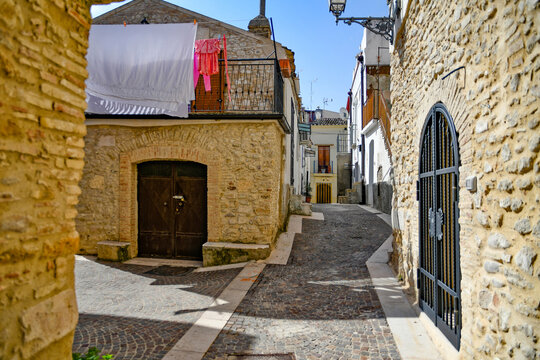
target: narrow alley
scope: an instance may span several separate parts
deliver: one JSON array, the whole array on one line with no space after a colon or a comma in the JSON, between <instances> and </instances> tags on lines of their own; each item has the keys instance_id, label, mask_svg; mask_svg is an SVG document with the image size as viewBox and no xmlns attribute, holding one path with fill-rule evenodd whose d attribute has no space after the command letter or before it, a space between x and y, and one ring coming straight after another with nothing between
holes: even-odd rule
<instances>
[{"instance_id":1,"label":"narrow alley","mask_svg":"<svg viewBox=\"0 0 540 360\"><path fill-rule=\"evenodd\" d=\"M324 214L325 221L303 219L303 233L296 235L290 258L286 266L268 265L251 288L247 295L203 359L227 359L227 354L278 354L292 353L299 359L398 359L399 355L376 294L373 288L365 262L391 233L390 227L375 214L365 211L357 205L314 205L313 210Z\"/></svg>"},{"instance_id":2,"label":"narrow alley","mask_svg":"<svg viewBox=\"0 0 540 360\"><path fill-rule=\"evenodd\" d=\"M244 298L206 354L203 359L228 359L232 356L255 354L292 354L291 359L396 359L400 357L366 267L366 261L391 233L390 227L375 213L368 212L357 205L335 205L315 205L312 210L324 213L324 221L302 219L302 234L296 234L287 265L268 264L254 282ZM99 346L104 352L114 354L116 360L139 359L161 359L186 332L241 269L233 269L209 272L194 272L193 268L155 267L122 264L106 265L80 257L76 269L80 317L75 336L74 352L83 352L92 346Z\"/></svg>"}]
</instances>

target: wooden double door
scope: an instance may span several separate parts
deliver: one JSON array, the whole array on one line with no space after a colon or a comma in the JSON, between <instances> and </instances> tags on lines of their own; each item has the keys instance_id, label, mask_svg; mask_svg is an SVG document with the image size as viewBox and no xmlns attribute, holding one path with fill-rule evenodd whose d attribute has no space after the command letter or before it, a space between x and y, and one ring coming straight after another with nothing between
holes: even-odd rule
<instances>
[{"instance_id":1,"label":"wooden double door","mask_svg":"<svg viewBox=\"0 0 540 360\"><path fill-rule=\"evenodd\" d=\"M207 240L207 169L205 165L193 162L155 161L138 164L138 256L202 259L202 246Z\"/></svg>"}]
</instances>

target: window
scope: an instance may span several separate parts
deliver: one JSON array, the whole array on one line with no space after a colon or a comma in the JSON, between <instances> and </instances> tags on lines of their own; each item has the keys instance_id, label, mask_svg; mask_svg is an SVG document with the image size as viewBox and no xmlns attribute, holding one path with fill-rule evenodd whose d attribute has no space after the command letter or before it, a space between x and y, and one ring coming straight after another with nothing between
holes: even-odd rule
<instances>
[{"instance_id":1,"label":"window","mask_svg":"<svg viewBox=\"0 0 540 360\"><path fill-rule=\"evenodd\" d=\"M330 159L330 146L318 146L318 172L321 173L331 173L332 169L331 170Z\"/></svg>"},{"instance_id":2,"label":"window","mask_svg":"<svg viewBox=\"0 0 540 360\"><path fill-rule=\"evenodd\" d=\"M341 153L345 153L349 152L348 139L348 134L346 133L341 133L343 134L338 134L337 141L338 146L338 150L337 151Z\"/></svg>"}]
</instances>

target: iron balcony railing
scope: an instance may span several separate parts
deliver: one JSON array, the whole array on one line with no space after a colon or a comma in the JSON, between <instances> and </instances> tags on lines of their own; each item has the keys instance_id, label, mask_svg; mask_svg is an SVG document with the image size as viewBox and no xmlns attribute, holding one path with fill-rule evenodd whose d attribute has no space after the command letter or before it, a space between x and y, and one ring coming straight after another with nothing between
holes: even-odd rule
<instances>
[{"instance_id":1,"label":"iron balcony railing","mask_svg":"<svg viewBox=\"0 0 540 360\"><path fill-rule=\"evenodd\" d=\"M201 75L195 90L195 100L191 102L190 113L242 113L246 114L253 113L283 114L283 80L278 61L274 59L229 59L227 64L230 84L229 92L226 71L226 65L224 59L219 59L219 73L210 77L211 90L207 92Z\"/></svg>"},{"instance_id":2,"label":"iron balcony railing","mask_svg":"<svg viewBox=\"0 0 540 360\"><path fill-rule=\"evenodd\" d=\"M317 160L313 160L313 168L312 172L316 174L332 174L334 173L333 160L332 162L331 160L329 164L318 164Z\"/></svg>"},{"instance_id":3,"label":"iron balcony railing","mask_svg":"<svg viewBox=\"0 0 540 360\"><path fill-rule=\"evenodd\" d=\"M366 102L363 107L363 121L362 128L364 128L373 120L378 119L383 130L385 142L385 145L390 153L391 155L391 133L390 114L389 107L386 100L382 94L378 90L374 90Z\"/></svg>"}]
</instances>

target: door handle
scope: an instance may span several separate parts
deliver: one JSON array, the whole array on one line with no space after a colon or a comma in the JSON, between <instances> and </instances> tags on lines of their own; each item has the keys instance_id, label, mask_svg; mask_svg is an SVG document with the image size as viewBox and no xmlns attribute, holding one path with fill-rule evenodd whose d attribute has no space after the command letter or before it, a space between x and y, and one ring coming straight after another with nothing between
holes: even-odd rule
<instances>
[{"instance_id":1,"label":"door handle","mask_svg":"<svg viewBox=\"0 0 540 360\"><path fill-rule=\"evenodd\" d=\"M178 200L182 202L185 202L185 200L184 196L180 195L174 195L172 198L176 200Z\"/></svg>"}]
</instances>

